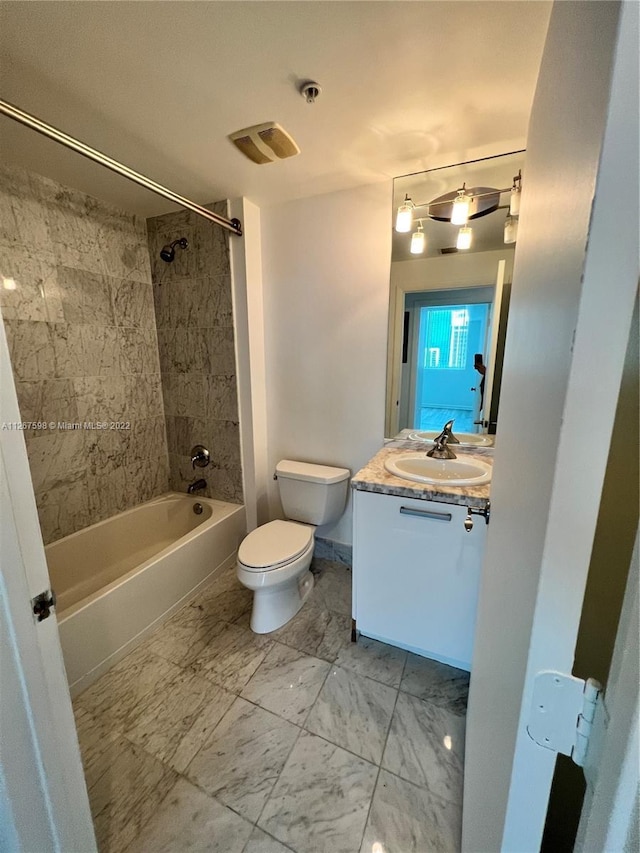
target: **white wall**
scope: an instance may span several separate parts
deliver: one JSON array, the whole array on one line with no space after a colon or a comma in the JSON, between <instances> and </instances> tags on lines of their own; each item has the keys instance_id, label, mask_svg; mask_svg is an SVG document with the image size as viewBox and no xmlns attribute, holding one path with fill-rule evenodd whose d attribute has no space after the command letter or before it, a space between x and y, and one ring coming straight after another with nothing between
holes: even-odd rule
<instances>
[{"instance_id":1,"label":"white wall","mask_svg":"<svg viewBox=\"0 0 640 853\"><path fill-rule=\"evenodd\" d=\"M391 204L392 192L391 182L305 199L261 210L262 232L269 471L283 457L348 467L354 474L382 446L384 426L385 378L392 217ZM337 524L322 529L319 534L343 543L352 543L350 499L346 514ZM272 517L279 514L276 484L269 480Z\"/></svg>"},{"instance_id":2,"label":"white wall","mask_svg":"<svg viewBox=\"0 0 640 853\"><path fill-rule=\"evenodd\" d=\"M230 253L235 334L236 366L244 499L248 531L269 520L267 485L268 470L267 447L265 358L264 347L264 321L260 209L244 197L229 201L229 216L237 218L242 222L243 235L241 239L230 238Z\"/></svg>"}]
</instances>

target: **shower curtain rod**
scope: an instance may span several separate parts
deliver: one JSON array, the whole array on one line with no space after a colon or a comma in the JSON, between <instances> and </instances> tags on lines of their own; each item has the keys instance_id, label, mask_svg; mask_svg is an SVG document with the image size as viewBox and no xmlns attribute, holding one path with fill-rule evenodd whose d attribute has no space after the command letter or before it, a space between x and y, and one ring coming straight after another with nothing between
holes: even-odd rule
<instances>
[{"instance_id":1,"label":"shower curtain rod","mask_svg":"<svg viewBox=\"0 0 640 853\"><path fill-rule=\"evenodd\" d=\"M241 222L237 219L227 219L184 197L124 165L110 157L9 103L0 99L0 113L28 127L147 189L183 207L192 211L238 236L242 235Z\"/></svg>"}]
</instances>

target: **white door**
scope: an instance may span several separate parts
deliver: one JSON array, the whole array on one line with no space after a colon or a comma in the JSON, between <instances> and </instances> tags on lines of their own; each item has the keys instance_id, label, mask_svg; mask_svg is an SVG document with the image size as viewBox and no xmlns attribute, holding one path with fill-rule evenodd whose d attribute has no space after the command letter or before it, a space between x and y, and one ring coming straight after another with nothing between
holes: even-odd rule
<instances>
[{"instance_id":1,"label":"white door","mask_svg":"<svg viewBox=\"0 0 640 853\"><path fill-rule=\"evenodd\" d=\"M554 3L529 130L525 187L514 273L501 401L501 430L495 453L491 519L482 582L467 724L463 851L534 853L540 847L557 753L534 742L528 731L535 679L543 671L571 672L638 279L638 143L637 4L602 3L576 4Z\"/></svg>"},{"instance_id":2,"label":"white door","mask_svg":"<svg viewBox=\"0 0 640 853\"><path fill-rule=\"evenodd\" d=\"M628 851L640 849L640 818L638 811L640 792L640 744L639 697L640 627L639 623L640 589L639 540L637 534L609 676L602 703L598 705L584 768L587 787L575 849L581 853L597 850L606 851Z\"/></svg>"},{"instance_id":3,"label":"white door","mask_svg":"<svg viewBox=\"0 0 640 853\"><path fill-rule=\"evenodd\" d=\"M19 429L12 428L20 419L4 327L0 319L0 737L0 849L9 853L44 851L89 853L96 849L92 824L55 614L38 623L32 613L31 599L50 587L23 435Z\"/></svg>"},{"instance_id":4,"label":"white door","mask_svg":"<svg viewBox=\"0 0 640 853\"><path fill-rule=\"evenodd\" d=\"M534 743L526 729L531 710L533 680L543 670L571 672L617 401L638 282L638 214L633 192L625 209L617 207L617 217L611 217L612 204L617 206L630 185L638 189L637 67L638 8L632 2L623 9L608 116L597 179L567 393L565 402L536 604L503 840L504 851L527 851L543 831L556 754ZM609 285L614 258L616 285L614 299ZM628 92L630 80L635 81L636 94ZM594 353L594 342L607 342Z\"/></svg>"}]
</instances>

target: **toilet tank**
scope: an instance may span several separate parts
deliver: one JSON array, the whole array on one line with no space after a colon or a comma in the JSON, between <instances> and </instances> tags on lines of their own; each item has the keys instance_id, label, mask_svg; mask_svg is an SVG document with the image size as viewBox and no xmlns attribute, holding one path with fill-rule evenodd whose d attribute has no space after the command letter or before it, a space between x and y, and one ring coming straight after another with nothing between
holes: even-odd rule
<instances>
[{"instance_id":1,"label":"toilet tank","mask_svg":"<svg viewBox=\"0 0 640 853\"><path fill-rule=\"evenodd\" d=\"M345 509L350 473L348 469L290 460L281 460L276 467L277 480L284 513L286 518L311 524L318 526L332 522L338 519Z\"/></svg>"}]
</instances>

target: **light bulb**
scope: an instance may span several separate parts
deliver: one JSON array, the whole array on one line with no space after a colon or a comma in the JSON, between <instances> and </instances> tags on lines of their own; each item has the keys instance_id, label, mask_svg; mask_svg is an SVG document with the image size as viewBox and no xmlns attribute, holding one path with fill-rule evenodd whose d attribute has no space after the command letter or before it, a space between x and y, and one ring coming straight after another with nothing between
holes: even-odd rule
<instances>
[{"instance_id":1,"label":"light bulb","mask_svg":"<svg viewBox=\"0 0 640 853\"><path fill-rule=\"evenodd\" d=\"M516 217L507 216L504 227L504 244L510 244L515 243L517 239L518 221Z\"/></svg>"},{"instance_id":2,"label":"light bulb","mask_svg":"<svg viewBox=\"0 0 640 853\"><path fill-rule=\"evenodd\" d=\"M458 250L466 250L471 247L472 239L472 228L464 226L459 229L456 245Z\"/></svg>"},{"instance_id":3,"label":"light bulb","mask_svg":"<svg viewBox=\"0 0 640 853\"><path fill-rule=\"evenodd\" d=\"M414 204L407 194L403 203L403 204L398 207L395 228L397 232L405 233L410 231L412 226Z\"/></svg>"},{"instance_id":4,"label":"light bulb","mask_svg":"<svg viewBox=\"0 0 640 853\"><path fill-rule=\"evenodd\" d=\"M10 277L3 277L2 282L3 280L3 288L6 290L17 290L17 284L14 278Z\"/></svg>"},{"instance_id":5,"label":"light bulb","mask_svg":"<svg viewBox=\"0 0 640 853\"><path fill-rule=\"evenodd\" d=\"M458 191L458 196L453 203L451 219L451 224L465 226L468 220L471 198L465 194L464 188Z\"/></svg>"},{"instance_id":6,"label":"light bulb","mask_svg":"<svg viewBox=\"0 0 640 853\"><path fill-rule=\"evenodd\" d=\"M418 228L412 235L410 249L411 254L420 254L424 252L425 246L425 235L423 229L422 223L419 223Z\"/></svg>"},{"instance_id":7,"label":"light bulb","mask_svg":"<svg viewBox=\"0 0 640 853\"><path fill-rule=\"evenodd\" d=\"M511 216L518 216L520 209L521 191L520 187L514 186L511 190L510 199L510 203L509 212Z\"/></svg>"}]
</instances>

